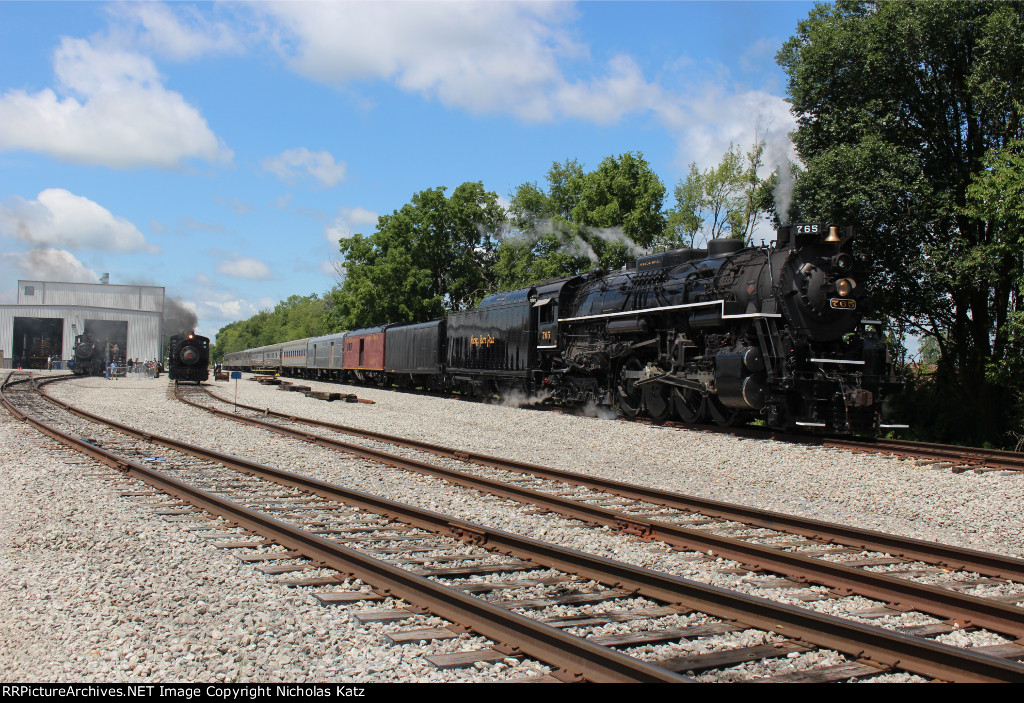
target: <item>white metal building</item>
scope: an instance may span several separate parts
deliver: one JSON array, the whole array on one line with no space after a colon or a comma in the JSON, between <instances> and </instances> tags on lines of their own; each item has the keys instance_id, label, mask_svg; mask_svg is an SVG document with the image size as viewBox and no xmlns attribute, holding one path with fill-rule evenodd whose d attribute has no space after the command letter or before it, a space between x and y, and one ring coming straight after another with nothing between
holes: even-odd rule
<instances>
[{"instance_id":1,"label":"white metal building","mask_svg":"<svg viewBox=\"0 0 1024 703\"><path fill-rule=\"evenodd\" d=\"M47 357L56 356L64 360L72 358L75 336L88 333L118 360L160 358L164 323L165 288L154 286L119 285L19 280L18 285L18 304L0 306L0 354L4 367L45 368Z\"/></svg>"}]
</instances>

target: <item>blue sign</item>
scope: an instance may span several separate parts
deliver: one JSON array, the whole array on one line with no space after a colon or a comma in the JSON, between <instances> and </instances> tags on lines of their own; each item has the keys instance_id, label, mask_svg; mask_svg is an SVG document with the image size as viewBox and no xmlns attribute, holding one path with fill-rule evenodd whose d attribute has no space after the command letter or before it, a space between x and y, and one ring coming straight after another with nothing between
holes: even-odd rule
<instances>
[{"instance_id":1,"label":"blue sign","mask_svg":"<svg viewBox=\"0 0 1024 703\"><path fill-rule=\"evenodd\" d=\"M242 373L239 371L234 371L230 372L230 378L233 379L239 379L242 377Z\"/></svg>"}]
</instances>

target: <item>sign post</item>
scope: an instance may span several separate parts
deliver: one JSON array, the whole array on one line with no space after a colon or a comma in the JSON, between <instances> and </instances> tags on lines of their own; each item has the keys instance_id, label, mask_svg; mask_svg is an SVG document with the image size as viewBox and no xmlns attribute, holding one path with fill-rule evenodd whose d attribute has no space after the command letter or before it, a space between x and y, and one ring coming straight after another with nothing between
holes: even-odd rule
<instances>
[{"instance_id":1,"label":"sign post","mask_svg":"<svg viewBox=\"0 0 1024 703\"><path fill-rule=\"evenodd\" d=\"M233 371L230 373L230 377L235 380L235 387L234 406L233 411L237 414L237 383L238 379L240 379L242 374L241 371Z\"/></svg>"}]
</instances>

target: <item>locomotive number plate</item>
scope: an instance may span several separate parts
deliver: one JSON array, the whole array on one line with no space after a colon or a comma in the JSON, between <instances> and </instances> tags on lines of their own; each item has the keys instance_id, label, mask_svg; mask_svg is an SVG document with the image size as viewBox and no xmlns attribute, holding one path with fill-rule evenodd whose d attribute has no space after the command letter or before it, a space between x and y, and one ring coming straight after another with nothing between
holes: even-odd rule
<instances>
[{"instance_id":1,"label":"locomotive number plate","mask_svg":"<svg viewBox=\"0 0 1024 703\"><path fill-rule=\"evenodd\" d=\"M843 298L830 298L830 307L834 309L849 310L855 310L857 305L855 300Z\"/></svg>"}]
</instances>

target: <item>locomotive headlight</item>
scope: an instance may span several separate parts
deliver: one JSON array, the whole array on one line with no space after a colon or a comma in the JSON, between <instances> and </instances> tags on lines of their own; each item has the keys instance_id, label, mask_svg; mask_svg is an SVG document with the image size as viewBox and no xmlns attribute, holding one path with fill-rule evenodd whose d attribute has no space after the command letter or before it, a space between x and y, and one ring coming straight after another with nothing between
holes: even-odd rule
<instances>
[{"instance_id":1,"label":"locomotive headlight","mask_svg":"<svg viewBox=\"0 0 1024 703\"><path fill-rule=\"evenodd\" d=\"M836 282L836 289L839 296L844 297L848 297L852 292L856 286L856 282L851 279L845 278Z\"/></svg>"},{"instance_id":2,"label":"locomotive headlight","mask_svg":"<svg viewBox=\"0 0 1024 703\"><path fill-rule=\"evenodd\" d=\"M842 273L846 273L852 270L853 266L853 257L846 253L842 253L833 258L833 265L836 271Z\"/></svg>"}]
</instances>

